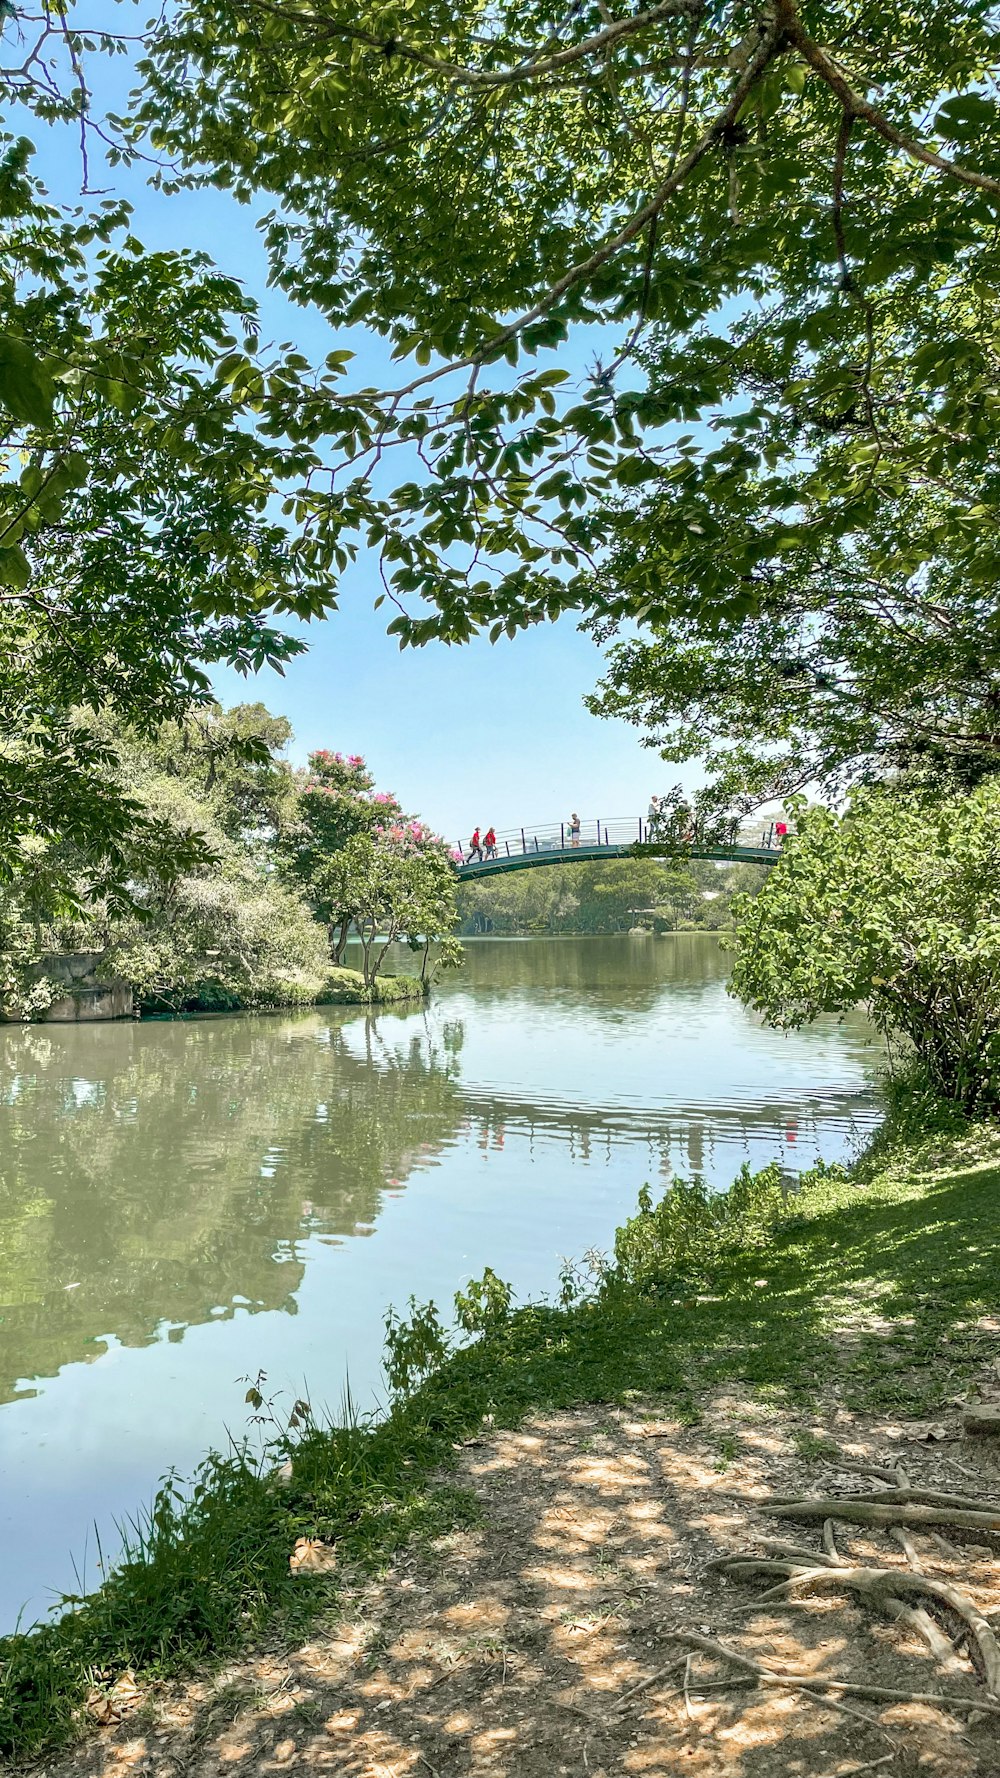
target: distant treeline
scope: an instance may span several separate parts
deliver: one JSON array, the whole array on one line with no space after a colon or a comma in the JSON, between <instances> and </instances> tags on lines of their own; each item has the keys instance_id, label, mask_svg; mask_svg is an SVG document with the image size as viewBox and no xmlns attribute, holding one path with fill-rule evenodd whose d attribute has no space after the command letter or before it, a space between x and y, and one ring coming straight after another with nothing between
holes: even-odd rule
<instances>
[{"instance_id":1,"label":"distant treeline","mask_svg":"<svg viewBox=\"0 0 1000 1778\"><path fill-rule=\"evenodd\" d=\"M656 931L724 929L730 925L733 896L756 893L764 878L765 868L751 865L717 865L710 861L670 862L627 858L511 872L464 882L457 896L462 935L594 934L619 932L641 927Z\"/></svg>"}]
</instances>

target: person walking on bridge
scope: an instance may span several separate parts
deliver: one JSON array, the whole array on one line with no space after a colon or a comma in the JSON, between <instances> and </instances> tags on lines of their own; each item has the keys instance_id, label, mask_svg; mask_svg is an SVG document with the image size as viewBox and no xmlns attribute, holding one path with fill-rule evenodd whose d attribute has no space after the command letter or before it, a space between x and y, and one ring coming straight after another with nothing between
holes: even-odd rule
<instances>
[{"instance_id":1,"label":"person walking on bridge","mask_svg":"<svg viewBox=\"0 0 1000 1778\"><path fill-rule=\"evenodd\" d=\"M487 831L483 844L486 859L497 858L497 844L495 831L492 824Z\"/></svg>"},{"instance_id":2,"label":"person walking on bridge","mask_svg":"<svg viewBox=\"0 0 1000 1778\"><path fill-rule=\"evenodd\" d=\"M570 847L579 847L580 843L580 818L578 814L574 812L571 816L569 825Z\"/></svg>"},{"instance_id":3,"label":"person walking on bridge","mask_svg":"<svg viewBox=\"0 0 1000 1778\"><path fill-rule=\"evenodd\" d=\"M479 862L483 862L483 851L478 823L474 830L470 843L468 855L465 861L467 865L472 862L473 858L477 858Z\"/></svg>"}]
</instances>

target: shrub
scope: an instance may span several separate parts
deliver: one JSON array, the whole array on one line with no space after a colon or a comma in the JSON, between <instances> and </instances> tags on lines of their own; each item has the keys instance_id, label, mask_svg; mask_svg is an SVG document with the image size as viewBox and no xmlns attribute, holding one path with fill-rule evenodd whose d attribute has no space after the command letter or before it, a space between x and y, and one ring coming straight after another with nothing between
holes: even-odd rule
<instances>
[{"instance_id":1,"label":"shrub","mask_svg":"<svg viewBox=\"0 0 1000 1778\"><path fill-rule=\"evenodd\" d=\"M716 1264L727 1256L763 1245L769 1232L784 1212L786 1202L778 1164L773 1162L755 1174L744 1164L728 1193L712 1193L701 1178L675 1181L655 1206L648 1184L640 1191L637 1212L616 1231L613 1268L606 1286L625 1285L643 1290L653 1290L709 1278Z\"/></svg>"}]
</instances>

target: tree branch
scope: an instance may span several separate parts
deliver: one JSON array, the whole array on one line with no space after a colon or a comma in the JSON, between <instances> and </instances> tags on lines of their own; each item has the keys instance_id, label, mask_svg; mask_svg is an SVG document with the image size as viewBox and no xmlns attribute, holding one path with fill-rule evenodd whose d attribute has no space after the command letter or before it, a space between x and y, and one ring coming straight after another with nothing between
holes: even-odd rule
<instances>
[{"instance_id":1,"label":"tree branch","mask_svg":"<svg viewBox=\"0 0 1000 1778\"><path fill-rule=\"evenodd\" d=\"M647 228L732 125L746 97L774 55L779 39L778 28L774 25L762 26L760 44L731 92L729 100L697 142L655 192L620 231L566 271L531 308L521 314L476 352L447 364L416 379L392 394L393 405L445 376L489 362L527 327L547 313L558 299L577 284L585 283L611 258Z\"/></svg>"},{"instance_id":2,"label":"tree branch","mask_svg":"<svg viewBox=\"0 0 1000 1778\"><path fill-rule=\"evenodd\" d=\"M545 76L586 57L603 55L614 43L642 32L667 18L699 16L704 12L704 0L663 0L649 9L613 23L600 32L541 61L526 59L514 67L495 71L472 68L443 60L400 39L379 37L356 26L320 17L313 13L293 10L272 0L243 0L248 10L264 11L283 20L311 26L320 35L343 37L376 51L388 59L400 58L440 75L451 82L479 87L501 87Z\"/></svg>"},{"instance_id":3,"label":"tree branch","mask_svg":"<svg viewBox=\"0 0 1000 1778\"><path fill-rule=\"evenodd\" d=\"M776 0L776 13L786 39L834 92L849 117L863 120L889 143L914 160L974 188L984 190L1000 196L1000 179L965 168L906 136L891 123L878 109L857 93L838 65L808 34L800 22L792 0Z\"/></svg>"}]
</instances>

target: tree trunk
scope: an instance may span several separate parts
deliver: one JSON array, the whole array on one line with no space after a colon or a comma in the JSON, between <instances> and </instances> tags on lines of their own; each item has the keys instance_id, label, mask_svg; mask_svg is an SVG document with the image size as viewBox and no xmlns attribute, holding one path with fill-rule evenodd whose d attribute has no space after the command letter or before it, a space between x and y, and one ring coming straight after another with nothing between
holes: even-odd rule
<instances>
[{"instance_id":1,"label":"tree trunk","mask_svg":"<svg viewBox=\"0 0 1000 1778\"><path fill-rule=\"evenodd\" d=\"M363 956L363 975L366 988L371 988L375 973L371 966L371 952L375 937L374 926L370 932L366 923L359 922L358 929L362 944Z\"/></svg>"},{"instance_id":2,"label":"tree trunk","mask_svg":"<svg viewBox=\"0 0 1000 1778\"><path fill-rule=\"evenodd\" d=\"M328 928L331 950L332 961L337 967L341 964L348 937L350 924L350 915L345 915L340 923L339 932L333 924Z\"/></svg>"}]
</instances>

